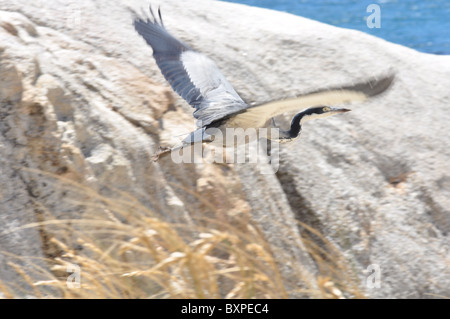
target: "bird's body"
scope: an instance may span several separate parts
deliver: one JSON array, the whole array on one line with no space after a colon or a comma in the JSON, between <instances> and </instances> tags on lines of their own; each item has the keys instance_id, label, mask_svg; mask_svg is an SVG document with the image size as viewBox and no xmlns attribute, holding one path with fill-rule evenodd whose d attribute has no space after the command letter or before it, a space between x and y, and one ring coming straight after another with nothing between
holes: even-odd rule
<instances>
[{"instance_id":1,"label":"bird's body","mask_svg":"<svg viewBox=\"0 0 450 319\"><path fill-rule=\"evenodd\" d=\"M193 143L211 142L215 139L214 132L219 133L224 137L227 133L227 129L255 129L266 127L268 122L276 116L288 112L304 110L293 117L290 129L285 131L280 129L275 139L281 142L291 141L299 136L302 123L310 119L324 117L349 111L348 109L332 107L328 105L337 105L345 103L363 101L372 96L383 92L391 83L393 79L392 75L369 80L349 86L323 90L288 99L271 102L253 106L245 103L222 74L215 63L204 55L195 51L168 33L163 24L160 11L158 11L159 21L150 8L152 20L135 19L134 24L136 30L153 49L153 56L162 73L173 89L195 109L193 115L197 120L198 129L192 133L178 146L161 150L155 159L160 155Z\"/></svg>"}]
</instances>

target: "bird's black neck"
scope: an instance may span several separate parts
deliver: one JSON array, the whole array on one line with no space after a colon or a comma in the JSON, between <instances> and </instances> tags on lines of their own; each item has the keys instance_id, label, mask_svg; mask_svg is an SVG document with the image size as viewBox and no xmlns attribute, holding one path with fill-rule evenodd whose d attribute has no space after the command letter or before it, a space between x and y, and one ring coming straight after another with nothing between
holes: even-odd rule
<instances>
[{"instance_id":1,"label":"bird's black neck","mask_svg":"<svg viewBox=\"0 0 450 319\"><path fill-rule=\"evenodd\" d=\"M290 138L294 138L297 137L301 130L301 120L306 113L305 112L301 112L297 114L296 114L292 120L291 124L290 129L288 132Z\"/></svg>"}]
</instances>

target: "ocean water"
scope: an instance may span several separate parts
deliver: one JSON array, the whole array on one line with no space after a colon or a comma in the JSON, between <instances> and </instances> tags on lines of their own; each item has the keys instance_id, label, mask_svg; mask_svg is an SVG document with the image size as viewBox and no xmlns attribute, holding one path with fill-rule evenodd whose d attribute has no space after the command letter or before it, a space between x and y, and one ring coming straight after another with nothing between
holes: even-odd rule
<instances>
[{"instance_id":1,"label":"ocean water","mask_svg":"<svg viewBox=\"0 0 450 319\"><path fill-rule=\"evenodd\" d=\"M400 44L424 52L434 54L450 54L450 0L340 0L225 0L225 1L272 9L287 12L319 21L332 25L340 27L359 30L395 43ZM376 12L371 10L367 13L367 7L372 4L379 5L379 27L369 28L366 21L377 22L371 18L366 19Z\"/></svg>"}]
</instances>

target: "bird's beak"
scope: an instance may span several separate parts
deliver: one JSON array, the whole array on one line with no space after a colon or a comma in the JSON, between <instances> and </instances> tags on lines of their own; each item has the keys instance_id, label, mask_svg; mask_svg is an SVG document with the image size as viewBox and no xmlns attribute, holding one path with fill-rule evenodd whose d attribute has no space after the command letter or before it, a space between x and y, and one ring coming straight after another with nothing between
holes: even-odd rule
<instances>
[{"instance_id":1,"label":"bird's beak","mask_svg":"<svg viewBox=\"0 0 450 319\"><path fill-rule=\"evenodd\" d=\"M347 112L352 111L349 109L344 108L330 107L330 110L326 113L325 113L326 115L324 116L330 116Z\"/></svg>"}]
</instances>

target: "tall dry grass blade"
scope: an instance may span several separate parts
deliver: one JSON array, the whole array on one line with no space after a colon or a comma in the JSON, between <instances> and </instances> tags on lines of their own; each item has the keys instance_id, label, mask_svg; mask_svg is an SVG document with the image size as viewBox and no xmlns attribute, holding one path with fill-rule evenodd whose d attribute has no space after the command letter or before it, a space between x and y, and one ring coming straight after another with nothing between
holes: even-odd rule
<instances>
[{"instance_id":1,"label":"tall dry grass blade","mask_svg":"<svg viewBox=\"0 0 450 319\"><path fill-rule=\"evenodd\" d=\"M8 262L8 265L14 269L24 280L32 289L34 293L37 298L42 298L41 291L40 293L39 289L35 286L33 281L25 271L18 265L12 262Z\"/></svg>"}]
</instances>

